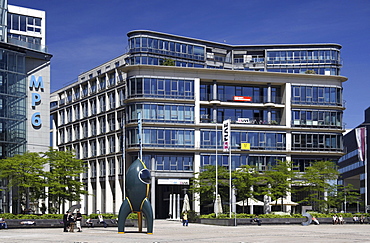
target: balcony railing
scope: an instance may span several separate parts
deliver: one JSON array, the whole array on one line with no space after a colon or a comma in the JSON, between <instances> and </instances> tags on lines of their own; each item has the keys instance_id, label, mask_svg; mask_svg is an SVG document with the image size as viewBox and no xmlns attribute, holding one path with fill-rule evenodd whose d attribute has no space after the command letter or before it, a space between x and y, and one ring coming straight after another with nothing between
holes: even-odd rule
<instances>
[{"instance_id":1,"label":"balcony railing","mask_svg":"<svg viewBox=\"0 0 370 243\"><path fill-rule=\"evenodd\" d=\"M27 42L20 40L12 38L8 38L8 43L12 44L34 50L46 53L48 53L48 49L47 46L41 45L42 44L38 44Z\"/></svg>"}]
</instances>

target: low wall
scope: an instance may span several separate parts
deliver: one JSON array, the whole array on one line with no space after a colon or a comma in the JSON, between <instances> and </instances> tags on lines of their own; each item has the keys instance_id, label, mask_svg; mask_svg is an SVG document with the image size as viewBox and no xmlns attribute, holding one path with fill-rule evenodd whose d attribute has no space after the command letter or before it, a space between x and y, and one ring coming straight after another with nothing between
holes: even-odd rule
<instances>
[{"instance_id":1,"label":"low wall","mask_svg":"<svg viewBox=\"0 0 370 243\"><path fill-rule=\"evenodd\" d=\"M5 219L7 224L8 228L63 228L63 220L61 219ZM138 220L136 219L126 219L125 226L126 227L138 227ZM108 227L117 227L117 225L116 220L110 219L105 219L105 223L106 222ZM104 225L98 223L98 219L92 219L92 221L94 225L94 227L103 227ZM85 223L86 220L83 219L82 223L82 227L88 227ZM146 227L146 222L143 218L143 227ZM35 223L33 224L28 224L33 221Z\"/></svg>"},{"instance_id":2,"label":"low wall","mask_svg":"<svg viewBox=\"0 0 370 243\"><path fill-rule=\"evenodd\" d=\"M253 222L251 222L251 218L237 218L236 220L233 218L231 219L200 219L200 223L205 224L213 225L228 226L235 226L235 221L236 221L236 225L257 225L257 223ZM271 224L280 224L278 225L293 224L300 225L308 219L305 218L260 218L262 225ZM322 224L332 224L332 218L318 218L319 223ZM348 223L353 224L352 218L344 218L344 220L346 224ZM370 222L366 219L365 224L367 224Z\"/></svg>"}]
</instances>

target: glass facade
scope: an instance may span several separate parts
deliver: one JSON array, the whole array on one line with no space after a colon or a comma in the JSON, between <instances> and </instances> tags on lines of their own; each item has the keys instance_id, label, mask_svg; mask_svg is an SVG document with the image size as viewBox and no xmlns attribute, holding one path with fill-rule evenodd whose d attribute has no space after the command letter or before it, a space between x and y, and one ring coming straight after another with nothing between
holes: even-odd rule
<instances>
[{"instance_id":1,"label":"glass facade","mask_svg":"<svg viewBox=\"0 0 370 243\"><path fill-rule=\"evenodd\" d=\"M253 150L286 150L286 136L284 132L247 131L243 130L232 130L231 135L231 145L232 149L240 149L241 143L250 143L250 148ZM215 130L201 130L200 147L210 149L216 149L216 144L215 142L216 138L216 134ZM222 132L218 130L217 138L218 142L217 143L218 148L222 148Z\"/></svg>"},{"instance_id":2,"label":"glass facade","mask_svg":"<svg viewBox=\"0 0 370 243\"><path fill-rule=\"evenodd\" d=\"M285 156L277 155L268 155L246 154L235 154L233 153L231 157L231 162L232 170L239 168L244 165L254 166L258 171L264 171L269 169L276 164L276 162L280 160L283 161L285 160ZM201 167L212 165L216 165L215 161L216 161L216 154L205 154L201 153ZM217 164L224 167L229 168L229 158L228 154L217 154Z\"/></svg>"},{"instance_id":3,"label":"glass facade","mask_svg":"<svg viewBox=\"0 0 370 243\"><path fill-rule=\"evenodd\" d=\"M308 86L292 85L292 104L300 104L315 105L338 106L342 106L342 87L313 86Z\"/></svg>"},{"instance_id":4,"label":"glass facade","mask_svg":"<svg viewBox=\"0 0 370 243\"><path fill-rule=\"evenodd\" d=\"M216 165L216 147L218 164L234 170L243 165L255 166L258 171L270 170L278 160L292 160L297 171L302 171L316 160L337 160L342 153L343 107L341 82L346 78L337 76L341 65L339 51L342 46L335 44L309 45L233 46L148 31L134 31L129 33L129 52L119 58L122 62L118 65L116 59L80 75L78 82L58 91L59 107L53 111L59 123L54 134L59 135L57 146L61 149L72 147L79 151L78 155L90 163L90 171L85 180L96 191L104 191L109 195L120 197L119 192L109 189L109 185L123 189L124 170L143 153L142 159L154 175L152 179L157 182L152 189L159 205L168 199L169 189L178 188L179 184L191 178L206 165ZM223 152L222 122L231 119L230 143L231 147L231 164L229 164L229 152ZM274 74L270 72L302 73L308 70L333 77L303 74ZM162 208L156 217L163 218L169 215ZM178 67L152 67L147 65L167 65L171 63ZM249 151L241 147L244 142L250 145ZM99 205L96 199L88 198L93 201L93 209ZM184 68L179 67L201 67L204 69ZM245 70L264 72L246 72Z\"/></svg>"},{"instance_id":5,"label":"glass facade","mask_svg":"<svg viewBox=\"0 0 370 243\"><path fill-rule=\"evenodd\" d=\"M25 152L26 146L26 92L27 90L25 68L25 55L21 53L18 53L2 49L0 49L0 158L4 158Z\"/></svg>"},{"instance_id":6,"label":"glass facade","mask_svg":"<svg viewBox=\"0 0 370 243\"><path fill-rule=\"evenodd\" d=\"M128 122L133 122L137 121L137 116L138 112L141 112L143 122L149 122L172 123L194 123L194 105L178 104L157 103L159 104L152 103L148 104L149 103L137 103L135 104L129 104L127 107L129 116L128 117Z\"/></svg>"},{"instance_id":7,"label":"glass facade","mask_svg":"<svg viewBox=\"0 0 370 243\"><path fill-rule=\"evenodd\" d=\"M243 96L250 97L250 101L247 103L265 103L270 102L280 104L281 102L281 91L280 87L272 87L268 88L267 85L261 86L255 86L249 85L251 86L231 85L217 85L217 93L216 100L224 101L225 102L229 101L229 102L234 100L234 96ZM205 101L209 101L214 99L212 89L213 84L202 84L200 88L200 99ZM271 90L271 94L269 97L267 94L269 89Z\"/></svg>"},{"instance_id":8,"label":"glass facade","mask_svg":"<svg viewBox=\"0 0 370 243\"><path fill-rule=\"evenodd\" d=\"M143 97L165 98L180 99L194 99L194 80L163 79L155 78L146 78L139 77L135 78L130 78L127 84L128 94L128 98Z\"/></svg>"}]
</instances>

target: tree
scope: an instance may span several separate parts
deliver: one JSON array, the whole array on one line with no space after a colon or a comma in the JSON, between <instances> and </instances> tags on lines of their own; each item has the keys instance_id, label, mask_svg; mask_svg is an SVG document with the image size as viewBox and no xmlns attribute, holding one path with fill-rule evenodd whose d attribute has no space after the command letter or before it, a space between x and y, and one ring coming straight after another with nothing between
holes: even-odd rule
<instances>
[{"instance_id":1,"label":"tree","mask_svg":"<svg viewBox=\"0 0 370 243\"><path fill-rule=\"evenodd\" d=\"M340 208L343 206L343 204L348 204L349 205L361 201L361 196L359 192L354 188L352 184L348 184L347 186L340 185L336 185L336 190L328 195L328 203L329 207ZM344 205L343 210L343 211L347 211L347 207L348 206Z\"/></svg>"},{"instance_id":2,"label":"tree","mask_svg":"<svg viewBox=\"0 0 370 243\"><path fill-rule=\"evenodd\" d=\"M254 198L254 196L259 194L254 190L255 186L259 184L260 177L258 176L258 172L252 167L248 165L242 165L241 168L232 172L232 178L233 178L232 182L236 189L239 200L243 200L243 204L244 200L250 198ZM243 213L244 211L244 205L243 206Z\"/></svg>"},{"instance_id":3,"label":"tree","mask_svg":"<svg viewBox=\"0 0 370 243\"><path fill-rule=\"evenodd\" d=\"M206 206L211 204L215 201L216 173L216 167L212 165L208 165L203 168L201 172L195 173L195 177L192 180L192 184L190 190L194 193L200 194L201 202L201 206ZM218 179L219 193L222 198L228 198L229 176L229 172L226 168L222 166L218 166Z\"/></svg>"},{"instance_id":4,"label":"tree","mask_svg":"<svg viewBox=\"0 0 370 243\"><path fill-rule=\"evenodd\" d=\"M276 164L269 170L265 171L263 175L263 179L265 187L263 189L264 193L268 196L270 196L272 200L277 200L277 199L286 197L291 191L291 185L295 175L292 168L292 163L289 161L284 161L278 160ZM283 199L282 202L281 208L283 208Z\"/></svg>"},{"instance_id":5,"label":"tree","mask_svg":"<svg viewBox=\"0 0 370 243\"><path fill-rule=\"evenodd\" d=\"M307 192L307 196L300 202L306 202L313 206L313 210L322 212L326 212L328 208L328 204L327 195L335 191L336 187L333 181L336 180L339 174L335 163L331 161L316 161L309 167L307 167L305 172L302 176L306 185L302 188Z\"/></svg>"},{"instance_id":6,"label":"tree","mask_svg":"<svg viewBox=\"0 0 370 243\"><path fill-rule=\"evenodd\" d=\"M66 201L80 201L81 194L82 195L89 193L81 188L83 188L83 183L78 179L80 174L84 172L83 161L79 159L76 159L74 153L71 151L58 151L51 148L48 150L50 151L43 153L47 156L50 167L50 171L47 173L47 179L49 199L56 204L59 211L61 210L60 206L65 204Z\"/></svg>"},{"instance_id":7,"label":"tree","mask_svg":"<svg viewBox=\"0 0 370 243\"><path fill-rule=\"evenodd\" d=\"M25 209L30 210L30 201L37 202L41 198L45 198L44 190L45 186L45 177L44 166L47 161L45 158L41 157L39 153L32 152L25 152L23 155L18 154L13 157L11 157L1 160L0 167L0 178L7 180L7 186L8 190L17 189L17 193L12 197L18 200L18 209L20 209L22 203Z\"/></svg>"}]
</instances>

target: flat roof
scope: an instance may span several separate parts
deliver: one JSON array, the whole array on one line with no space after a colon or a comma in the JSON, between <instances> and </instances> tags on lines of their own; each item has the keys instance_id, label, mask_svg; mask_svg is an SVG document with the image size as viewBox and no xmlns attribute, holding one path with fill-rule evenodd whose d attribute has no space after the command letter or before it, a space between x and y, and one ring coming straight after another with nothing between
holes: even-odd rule
<instances>
[{"instance_id":1,"label":"flat roof","mask_svg":"<svg viewBox=\"0 0 370 243\"><path fill-rule=\"evenodd\" d=\"M215 45L222 46L227 49L238 48L265 48L269 49L278 48L287 48L291 47L300 48L298 47L305 48L310 48L329 47L331 46L341 50L342 46L336 43L323 43L301 44L267 44L245 45L234 45L223 43L216 42L205 40L189 37L155 31L149 30L133 30L129 32L128 31L127 36L129 37L140 34L146 34L159 37L164 37L179 40L197 43L198 44Z\"/></svg>"}]
</instances>

